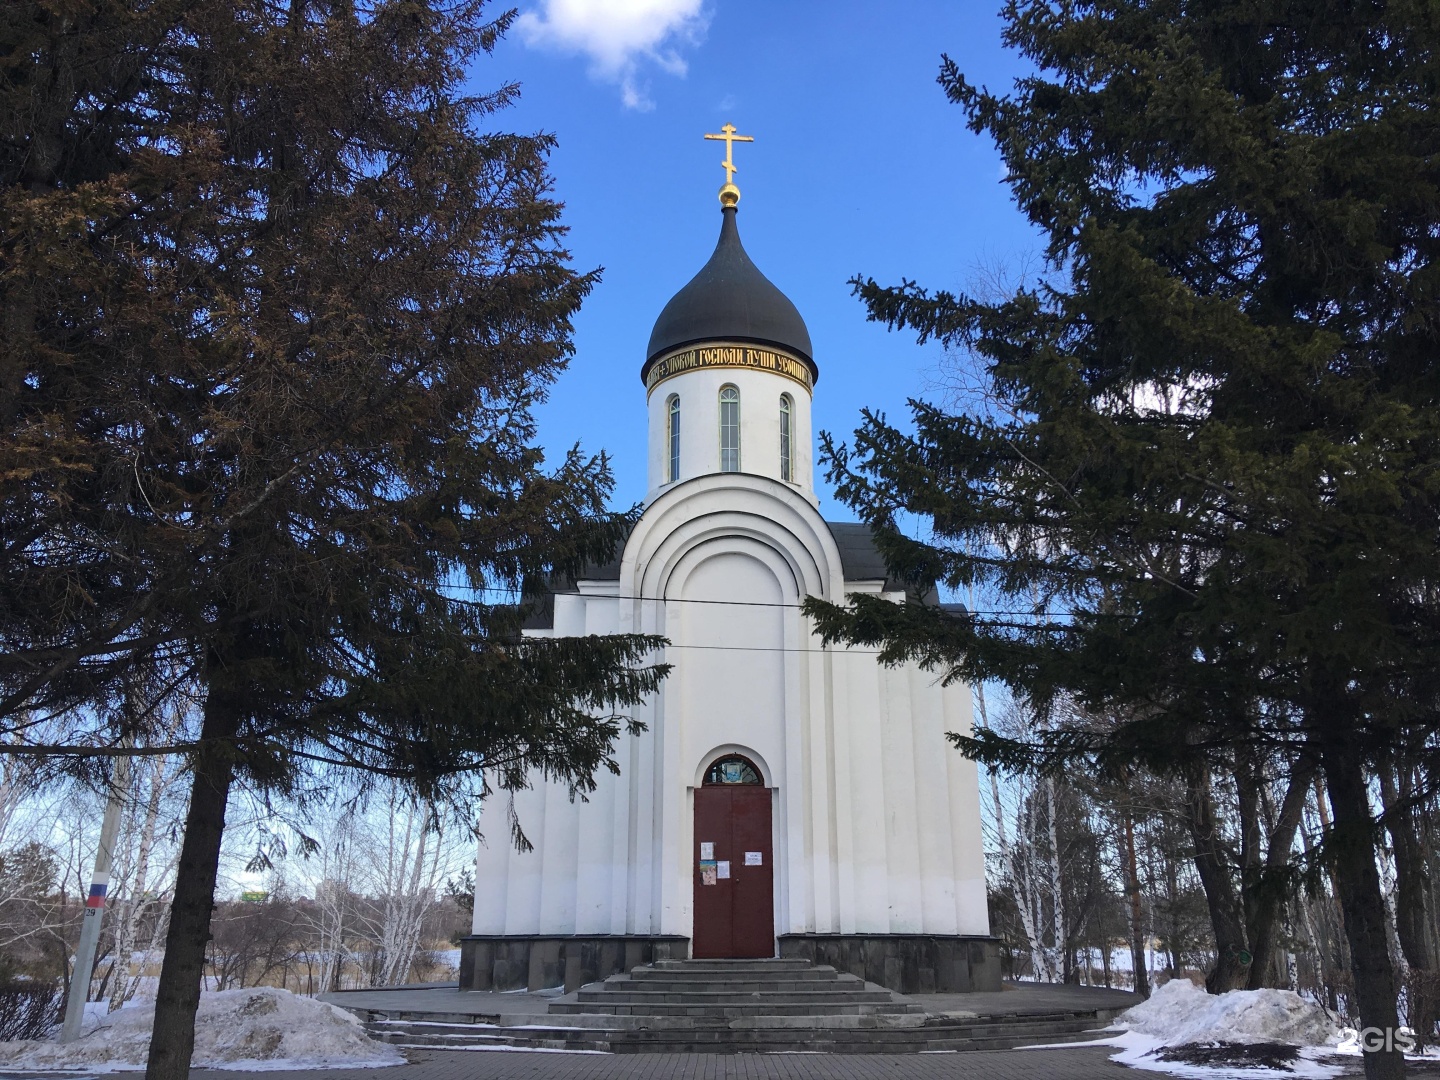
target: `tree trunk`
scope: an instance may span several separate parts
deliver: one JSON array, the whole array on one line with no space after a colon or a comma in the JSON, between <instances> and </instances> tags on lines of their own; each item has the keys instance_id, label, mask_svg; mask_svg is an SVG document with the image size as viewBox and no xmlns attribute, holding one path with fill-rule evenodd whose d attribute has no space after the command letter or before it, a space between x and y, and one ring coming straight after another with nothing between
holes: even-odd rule
<instances>
[{"instance_id":1,"label":"tree trunk","mask_svg":"<svg viewBox=\"0 0 1440 1080\"><path fill-rule=\"evenodd\" d=\"M1275 944L1281 913L1285 905L1287 884L1286 877L1291 860L1293 845L1314 771L1312 767L1297 763L1292 772L1276 822L1270 833L1264 862L1256 878L1247 883L1252 898L1247 907L1248 931L1252 960L1247 989L1257 989L1280 984L1274 970Z\"/></svg>"},{"instance_id":2,"label":"tree trunk","mask_svg":"<svg viewBox=\"0 0 1440 1080\"><path fill-rule=\"evenodd\" d=\"M1418 816L1413 807L1405 805L1411 795L1409 767L1401 763L1398 771L1387 765L1379 770L1381 795L1386 814L1387 831L1391 837L1396 876L1395 926L1402 953L1411 973L1408 989L1410 1027L1414 1029L1422 1046L1433 1041L1436 1018L1436 962L1429 931L1434 912L1434 902L1426 870L1425 846L1417 830Z\"/></svg>"},{"instance_id":3,"label":"tree trunk","mask_svg":"<svg viewBox=\"0 0 1440 1080\"><path fill-rule=\"evenodd\" d=\"M227 803L234 767L233 737L238 729L238 710L212 688L206 704L199 744L192 762L192 790L180 856L163 961L156 994L155 1020L147 1064L146 1080L187 1080L194 1043L194 1025L202 984Z\"/></svg>"},{"instance_id":4,"label":"tree trunk","mask_svg":"<svg viewBox=\"0 0 1440 1080\"><path fill-rule=\"evenodd\" d=\"M1127 808L1124 818L1126 852L1126 879L1130 916L1130 944L1132 955L1132 968L1135 992L1148 999L1151 993L1147 968L1142 904L1134 837L1133 819Z\"/></svg>"},{"instance_id":5,"label":"tree trunk","mask_svg":"<svg viewBox=\"0 0 1440 1080\"><path fill-rule=\"evenodd\" d=\"M1179 910L1179 888L1176 872L1176 862L1167 851L1165 855L1167 894L1167 910L1169 929L1166 945L1167 963L1166 975L1171 978L1177 977L1181 970Z\"/></svg>"},{"instance_id":6,"label":"tree trunk","mask_svg":"<svg viewBox=\"0 0 1440 1080\"><path fill-rule=\"evenodd\" d=\"M1364 1054L1366 1080L1403 1080L1407 1072L1403 1055L1390 1041L1399 1033L1396 980L1388 949L1385 905L1375 858L1373 821L1361 756L1353 747L1343 744L1326 749L1323 765L1333 817L1330 841L1346 936L1349 943L1356 1002L1362 1027L1378 1033L1379 1048Z\"/></svg>"},{"instance_id":7,"label":"tree trunk","mask_svg":"<svg viewBox=\"0 0 1440 1080\"><path fill-rule=\"evenodd\" d=\"M1067 945L1064 887L1059 849L1057 811L1057 793L1054 777L1047 776L1044 781L1047 806L1046 812L1048 833L1047 866L1049 873L1049 887L1053 901L1051 912L1052 927L1051 932L1054 945L1052 971L1065 971L1061 981L1069 982L1070 957L1066 951Z\"/></svg>"},{"instance_id":8,"label":"tree trunk","mask_svg":"<svg viewBox=\"0 0 1440 1080\"><path fill-rule=\"evenodd\" d=\"M1186 819L1194 846L1194 860L1204 891L1216 946L1216 962L1206 981L1206 989L1213 994L1224 993L1243 985L1247 969L1245 929L1239 898L1225 858L1215 817L1208 769L1201 767L1192 770L1187 777Z\"/></svg>"}]
</instances>

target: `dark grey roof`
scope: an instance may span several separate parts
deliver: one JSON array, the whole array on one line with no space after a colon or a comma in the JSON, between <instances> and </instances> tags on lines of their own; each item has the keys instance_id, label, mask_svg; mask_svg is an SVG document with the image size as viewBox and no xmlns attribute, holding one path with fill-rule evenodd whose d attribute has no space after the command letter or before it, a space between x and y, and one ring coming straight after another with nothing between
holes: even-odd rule
<instances>
[{"instance_id":1,"label":"dark grey roof","mask_svg":"<svg viewBox=\"0 0 1440 1080\"><path fill-rule=\"evenodd\" d=\"M892 579L881 555L876 546L869 526L861 523L826 522L840 552L844 579L848 581L884 581L886 590L903 589L904 585Z\"/></svg>"},{"instance_id":2,"label":"dark grey roof","mask_svg":"<svg viewBox=\"0 0 1440 1080\"><path fill-rule=\"evenodd\" d=\"M709 261L665 306L655 324L648 345L642 380L657 357L669 350L702 341L729 340L775 345L804 359L818 379L809 333L795 305L759 271L742 247L736 223L736 207L724 207L719 241Z\"/></svg>"},{"instance_id":3,"label":"dark grey roof","mask_svg":"<svg viewBox=\"0 0 1440 1080\"><path fill-rule=\"evenodd\" d=\"M547 588L544 592L527 602L527 609L521 624L522 629L532 630L545 629L554 629L554 619L555 593Z\"/></svg>"}]
</instances>

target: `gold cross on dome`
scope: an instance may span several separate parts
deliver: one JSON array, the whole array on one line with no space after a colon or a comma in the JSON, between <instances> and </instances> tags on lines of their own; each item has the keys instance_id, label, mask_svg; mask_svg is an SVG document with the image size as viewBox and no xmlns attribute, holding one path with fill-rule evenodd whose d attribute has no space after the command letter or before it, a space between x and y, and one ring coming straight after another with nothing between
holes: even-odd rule
<instances>
[{"instance_id":1,"label":"gold cross on dome","mask_svg":"<svg viewBox=\"0 0 1440 1080\"><path fill-rule=\"evenodd\" d=\"M722 163L722 167L726 170L727 177L726 181L727 185L733 183L733 175L737 170L733 163L733 142L753 142L755 138L736 134L737 129L731 124L727 123L721 127L721 134L705 134L704 139L709 140L725 141L726 147L726 156Z\"/></svg>"}]
</instances>

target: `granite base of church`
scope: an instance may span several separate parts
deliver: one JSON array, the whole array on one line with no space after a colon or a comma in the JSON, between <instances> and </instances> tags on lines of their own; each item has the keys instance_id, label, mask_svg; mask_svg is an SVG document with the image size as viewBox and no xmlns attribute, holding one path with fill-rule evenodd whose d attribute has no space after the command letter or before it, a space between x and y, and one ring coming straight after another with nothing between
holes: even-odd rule
<instances>
[{"instance_id":1,"label":"granite base of church","mask_svg":"<svg viewBox=\"0 0 1440 1080\"><path fill-rule=\"evenodd\" d=\"M994 992L1001 991L1002 975L999 940L993 937L920 935L852 935L792 934L779 937L779 955L828 965L903 994Z\"/></svg>"},{"instance_id":2,"label":"granite base of church","mask_svg":"<svg viewBox=\"0 0 1440 1080\"><path fill-rule=\"evenodd\" d=\"M689 955L689 938L681 936L491 936L473 935L460 940L459 987L463 990L494 991L523 990L534 991L562 987L567 993L587 984L663 959L686 959Z\"/></svg>"},{"instance_id":3,"label":"granite base of church","mask_svg":"<svg viewBox=\"0 0 1440 1080\"><path fill-rule=\"evenodd\" d=\"M471 936L461 939L459 985L462 990L493 991L522 990L534 991L563 987L566 992L658 960L689 958L689 938L681 936ZM974 936L900 935L821 935L797 934L779 936L779 956L825 964L901 993L959 993L1001 990L1001 964L998 938Z\"/></svg>"}]
</instances>

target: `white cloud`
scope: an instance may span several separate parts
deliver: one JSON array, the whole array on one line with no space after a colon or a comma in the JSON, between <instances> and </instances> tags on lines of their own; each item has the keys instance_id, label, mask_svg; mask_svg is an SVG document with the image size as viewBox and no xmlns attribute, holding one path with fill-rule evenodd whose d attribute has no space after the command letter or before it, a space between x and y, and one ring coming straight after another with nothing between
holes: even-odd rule
<instances>
[{"instance_id":1,"label":"white cloud","mask_svg":"<svg viewBox=\"0 0 1440 1080\"><path fill-rule=\"evenodd\" d=\"M515 24L526 45L589 56L592 76L619 85L624 106L644 111L653 108L642 67L651 63L667 74L683 77L688 67L678 49L700 43L709 21L702 8L703 0L540 0L540 10L523 13Z\"/></svg>"}]
</instances>

